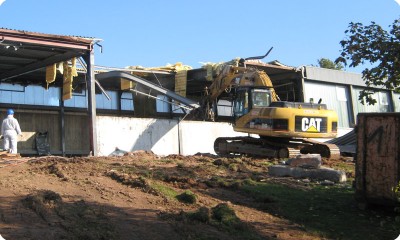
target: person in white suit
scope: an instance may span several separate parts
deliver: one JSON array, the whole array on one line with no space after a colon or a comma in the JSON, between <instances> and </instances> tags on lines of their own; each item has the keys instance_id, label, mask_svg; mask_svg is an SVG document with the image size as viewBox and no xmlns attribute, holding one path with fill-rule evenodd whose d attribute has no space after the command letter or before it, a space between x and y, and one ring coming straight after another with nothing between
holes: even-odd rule
<instances>
[{"instance_id":1,"label":"person in white suit","mask_svg":"<svg viewBox=\"0 0 400 240\"><path fill-rule=\"evenodd\" d=\"M8 109L7 112L7 117L3 120L1 128L1 133L3 137L4 148L2 149L7 151L10 153L16 154L17 152L17 136L20 135L22 136L22 134L20 126L18 120L14 118L14 112L12 109Z\"/></svg>"}]
</instances>

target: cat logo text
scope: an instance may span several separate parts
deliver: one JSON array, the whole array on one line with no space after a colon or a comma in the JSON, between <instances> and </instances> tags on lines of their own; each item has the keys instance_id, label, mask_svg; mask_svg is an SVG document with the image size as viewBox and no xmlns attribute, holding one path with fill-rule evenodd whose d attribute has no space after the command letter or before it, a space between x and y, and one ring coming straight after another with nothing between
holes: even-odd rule
<instances>
[{"instance_id":1,"label":"cat logo text","mask_svg":"<svg viewBox=\"0 0 400 240\"><path fill-rule=\"evenodd\" d=\"M303 117L301 121L301 128L303 132L321 132L321 126L322 118L313 118Z\"/></svg>"}]
</instances>

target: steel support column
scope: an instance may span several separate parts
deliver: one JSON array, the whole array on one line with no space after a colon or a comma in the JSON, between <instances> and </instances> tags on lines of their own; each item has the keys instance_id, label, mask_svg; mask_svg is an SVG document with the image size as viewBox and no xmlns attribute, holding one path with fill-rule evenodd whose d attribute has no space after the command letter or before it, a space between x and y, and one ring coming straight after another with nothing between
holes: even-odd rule
<instances>
[{"instance_id":1,"label":"steel support column","mask_svg":"<svg viewBox=\"0 0 400 240\"><path fill-rule=\"evenodd\" d=\"M62 156L66 157L65 138L65 115L64 106L64 102L61 98L60 100L60 126L61 146ZM63 92L63 87L61 87L60 90L60 96L62 96Z\"/></svg>"},{"instance_id":2,"label":"steel support column","mask_svg":"<svg viewBox=\"0 0 400 240\"><path fill-rule=\"evenodd\" d=\"M97 135L96 112L96 104L95 87L94 64L94 50L92 49L91 51L83 56L84 61L85 60L87 67L86 79L87 83L88 97L88 109L89 127L90 149L91 152L93 156L97 156L98 154L97 143Z\"/></svg>"}]
</instances>

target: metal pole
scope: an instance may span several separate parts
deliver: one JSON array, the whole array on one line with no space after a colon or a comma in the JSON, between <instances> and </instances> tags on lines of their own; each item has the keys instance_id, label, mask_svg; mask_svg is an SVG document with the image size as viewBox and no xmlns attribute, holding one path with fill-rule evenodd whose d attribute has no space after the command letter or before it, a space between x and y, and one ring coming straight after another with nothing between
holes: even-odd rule
<instances>
[{"instance_id":1,"label":"metal pole","mask_svg":"<svg viewBox=\"0 0 400 240\"><path fill-rule=\"evenodd\" d=\"M94 50L92 49L91 51L84 55L84 59L86 63L87 67L87 71L86 75L88 95L88 106L89 128L90 150L93 156L97 156L98 154L97 143L97 136L96 113L96 104L95 87L94 64Z\"/></svg>"},{"instance_id":2,"label":"metal pole","mask_svg":"<svg viewBox=\"0 0 400 240\"><path fill-rule=\"evenodd\" d=\"M65 117L64 106L64 102L61 98L60 101L60 122L61 140L61 146L62 156L66 157L65 140ZM63 92L63 87L61 87L61 97Z\"/></svg>"}]
</instances>

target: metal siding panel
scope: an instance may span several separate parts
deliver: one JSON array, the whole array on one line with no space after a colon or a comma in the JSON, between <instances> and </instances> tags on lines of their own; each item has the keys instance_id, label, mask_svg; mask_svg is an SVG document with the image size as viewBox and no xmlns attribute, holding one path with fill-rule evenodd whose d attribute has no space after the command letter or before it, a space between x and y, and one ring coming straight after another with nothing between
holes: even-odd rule
<instances>
[{"instance_id":1,"label":"metal siding panel","mask_svg":"<svg viewBox=\"0 0 400 240\"><path fill-rule=\"evenodd\" d=\"M98 94L97 93L95 97L96 101L95 99L96 103L96 108L99 109L103 109L104 107L104 97L103 99L102 95Z\"/></svg>"},{"instance_id":2,"label":"metal siding panel","mask_svg":"<svg viewBox=\"0 0 400 240\"><path fill-rule=\"evenodd\" d=\"M86 96L73 96L74 102L74 107L83 108L87 108L87 100Z\"/></svg>"},{"instance_id":3,"label":"metal siding panel","mask_svg":"<svg viewBox=\"0 0 400 240\"><path fill-rule=\"evenodd\" d=\"M395 112L400 112L400 93L393 93L394 108Z\"/></svg>"},{"instance_id":4,"label":"metal siding panel","mask_svg":"<svg viewBox=\"0 0 400 240\"><path fill-rule=\"evenodd\" d=\"M118 99L116 91L106 91L109 96L110 96L110 100L109 100L102 94L96 94L96 99L97 109L111 109L115 110L118 109L118 104L117 99Z\"/></svg>"},{"instance_id":5,"label":"metal siding panel","mask_svg":"<svg viewBox=\"0 0 400 240\"><path fill-rule=\"evenodd\" d=\"M3 103L9 103L11 99L11 95L12 93L8 91L1 91L0 94L0 102Z\"/></svg>"},{"instance_id":6,"label":"metal siding panel","mask_svg":"<svg viewBox=\"0 0 400 240\"><path fill-rule=\"evenodd\" d=\"M387 100L388 98L389 100L389 93L387 92L381 91L383 92L377 92L372 95L373 98L377 100L377 103L374 105L367 105L367 103L363 105L358 99L359 94L362 90L362 88L353 88L353 94L355 99L353 99L353 103L355 114L366 112L388 112L389 110L389 106Z\"/></svg>"},{"instance_id":7,"label":"metal siding panel","mask_svg":"<svg viewBox=\"0 0 400 240\"><path fill-rule=\"evenodd\" d=\"M102 93L101 96L103 104L103 109L112 109L112 103L113 99L112 96L110 100L108 100ZM111 92L107 91L108 94L111 94L109 93ZM99 108L98 106L97 108Z\"/></svg>"},{"instance_id":8,"label":"metal siding panel","mask_svg":"<svg viewBox=\"0 0 400 240\"><path fill-rule=\"evenodd\" d=\"M34 103L35 96L34 89L32 87L28 86L25 89L24 103L27 104L33 105Z\"/></svg>"},{"instance_id":9,"label":"metal siding panel","mask_svg":"<svg viewBox=\"0 0 400 240\"><path fill-rule=\"evenodd\" d=\"M116 91L112 91L112 92L107 91L107 92L109 95L111 99L109 100L107 99L108 102L110 102L110 109L117 110L118 108L118 93Z\"/></svg>"},{"instance_id":10,"label":"metal siding panel","mask_svg":"<svg viewBox=\"0 0 400 240\"><path fill-rule=\"evenodd\" d=\"M322 68L309 66L305 66L306 72L306 79L312 81L318 81L329 82L337 84L342 84L362 86L366 86L363 80L362 79L362 75L358 73L354 73L336 70Z\"/></svg>"},{"instance_id":11,"label":"metal siding panel","mask_svg":"<svg viewBox=\"0 0 400 240\"><path fill-rule=\"evenodd\" d=\"M86 89L86 92L78 93L73 93L73 95L71 99L64 101L64 106L67 107L85 108L87 108L87 100L86 96L88 95Z\"/></svg>"},{"instance_id":12,"label":"metal siding panel","mask_svg":"<svg viewBox=\"0 0 400 240\"><path fill-rule=\"evenodd\" d=\"M34 104L37 105L44 105L44 97L43 88L38 86L32 86L33 90L32 88L34 95Z\"/></svg>"},{"instance_id":13,"label":"metal siding panel","mask_svg":"<svg viewBox=\"0 0 400 240\"><path fill-rule=\"evenodd\" d=\"M60 93L58 88L57 88L52 87L47 90L43 89L44 91L44 105L53 106L59 106Z\"/></svg>"},{"instance_id":14,"label":"metal siding panel","mask_svg":"<svg viewBox=\"0 0 400 240\"><path fill-rule=\"evenodd\" d=\"M11 103L16 104L24 104L24 93L22 92L12 92L11 97Z\"/></svg>"},{"instance_id":15,"label":"metal siding panel","mask_svg":"<svg viewBox=\"0 0 400 240\"><path fill-rule=\"evenodd\" d=\"M307 81L305 81L305 98L307 102L311 98L313 98L315 103L322 99L322 103L326 104L328 109L331 109L336 111L338 115L338 127L349 127L350 118L349 117L347 104L348 94L345 89L346 101L339 101L338 96L338 89L337 91L338 86L319 83Z\"/></svg>"},{"instance_id":16,"label":"metal siding panel","mask_svg":"<svg viewBox=\"0 0 400 240\"><path fill-rule=\"evenodd\" d=\"M72 99L66 100L64 102L64 106L67 107L75 107L74 102L74 96Z\"/></svg>"},{"instance_id":17,"label":"metal siding panel","mask_svg":"<svg viewBox=\"0 0 400 240\"><path fill-rule=\"evenodd\" d=\"M1 83L0 86L0 90L4 90L17 91L24 91L24 87L20 85L17 84L13 85L15 84Z\"/></svg>"}]
</instances>

